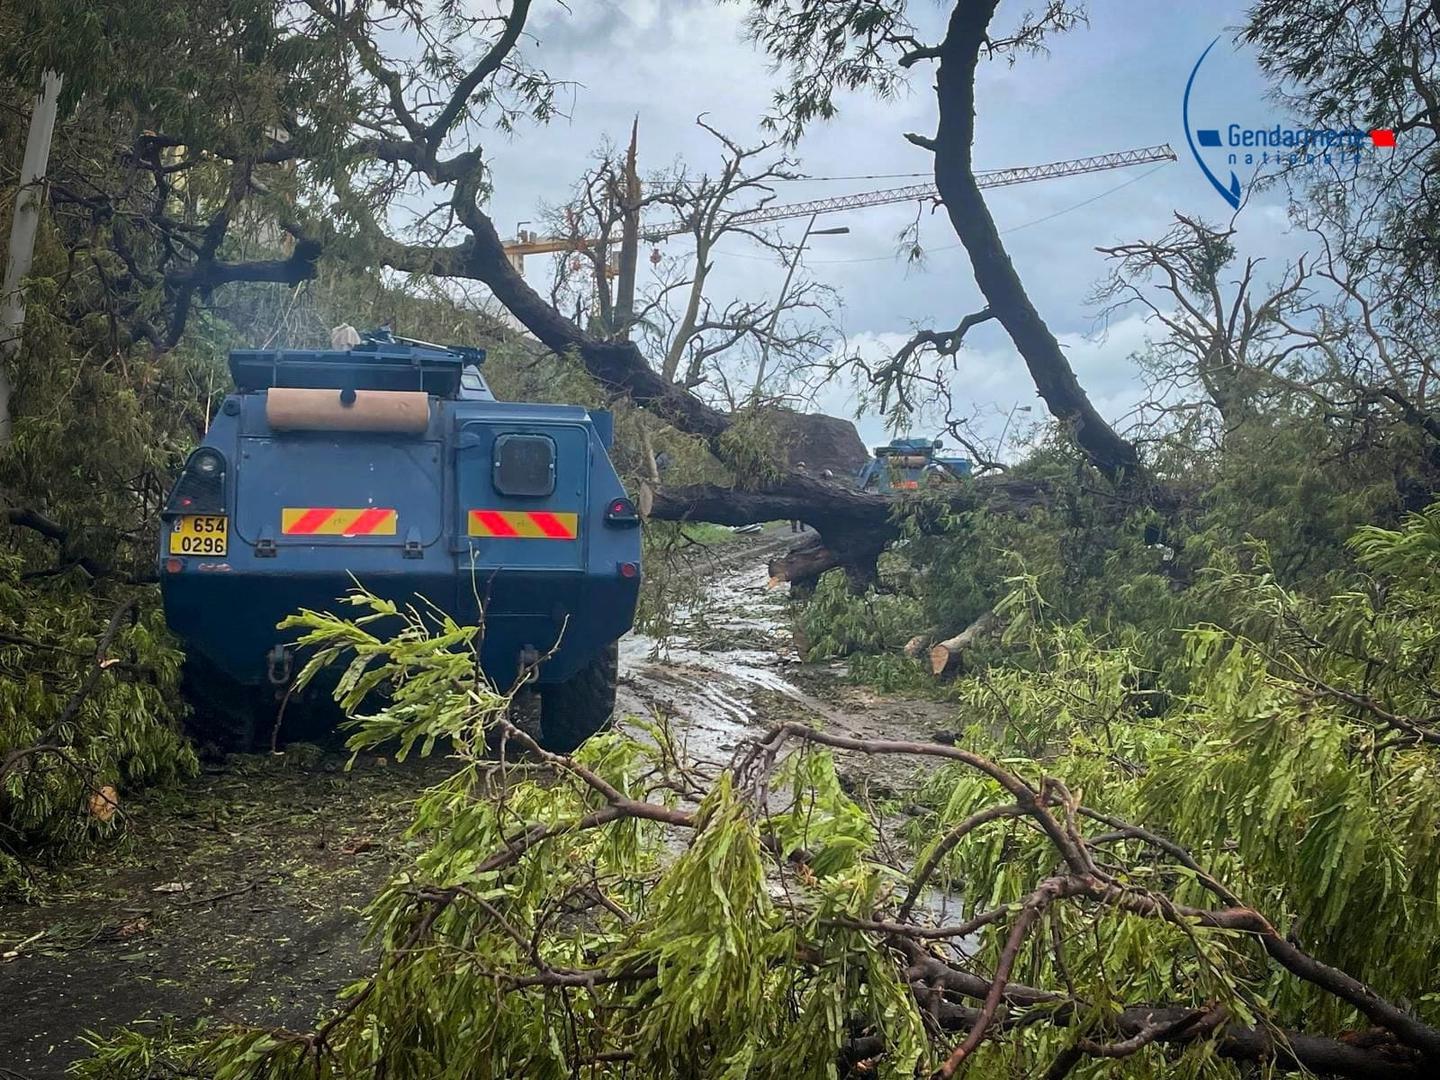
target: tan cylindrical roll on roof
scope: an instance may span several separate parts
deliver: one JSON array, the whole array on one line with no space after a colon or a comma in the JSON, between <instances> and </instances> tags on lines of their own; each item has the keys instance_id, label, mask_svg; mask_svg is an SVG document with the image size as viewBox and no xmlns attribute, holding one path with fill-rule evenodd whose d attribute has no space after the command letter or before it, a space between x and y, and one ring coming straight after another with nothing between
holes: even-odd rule
<instances>
[{"instance_id":1,"label":"tan cylindrical roll on roof","mask_svg":"<svg viewBox=\"0 0 1440 1080\"><path fill-rule=\"evenodd\" d=\"M269 426L276 431L310 430L403 433L421 434L427 430L429 418L429 398L424 391L357 390L352 404L342 403L340 389L328 389L275 387L267 391L266 415Z\"/></svg>"}]
</instances>

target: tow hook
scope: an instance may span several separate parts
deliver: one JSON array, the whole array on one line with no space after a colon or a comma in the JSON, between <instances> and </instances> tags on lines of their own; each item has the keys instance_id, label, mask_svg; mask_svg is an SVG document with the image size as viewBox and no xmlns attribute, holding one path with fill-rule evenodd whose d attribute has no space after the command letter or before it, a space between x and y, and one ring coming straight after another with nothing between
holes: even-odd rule
<instances>
[{"instance_id":1,"label":"tow hook","mask_svg":"<svg viewBox=\"0 0 1440 1080\"><path fill-rule=\"evenodd\" d=\"M527 645L520 650L519 657L519 669L524 675L523 683L535 682L538 678L538 665L540 661L540 654L534 646Z\"/></svg>"},{"instance_id":2,"label":"tow hook","mask_svg":"<svg viewBox=\"0 0 1440 1080\"><path fill-rule=\"evenodd\" d=\"M290 651L282 645L275 645L267 655L267 678L271 684L278 687L285 685L290 682L292 671L292 659Z\"/></svg>"}]
</instances>

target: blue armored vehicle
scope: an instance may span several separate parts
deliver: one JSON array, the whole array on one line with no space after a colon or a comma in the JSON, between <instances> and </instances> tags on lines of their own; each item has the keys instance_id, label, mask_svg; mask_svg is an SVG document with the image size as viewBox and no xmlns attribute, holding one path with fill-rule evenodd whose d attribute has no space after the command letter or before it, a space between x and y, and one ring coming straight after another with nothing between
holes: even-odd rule
<instances>
[{"instance_id":1,"label":"blue armored vehicle","mask_svg":"<svg viewBox=\"0 0 1440 1080\"><path fill-rule=\"evenodd\" d=\"M381 332L346 350L235 350L229 360L237 391L226 398L201 446L190 455L162 513L160 577L167 622L187 647L187 679L211 728L230 744L251 742L264 702L271 718L298 665L277 622L303 607L326 610L357 581L375 594L403 603L429 602L465 625L482 624L481 667L502 690L529 678L539 690L541 742L555 751L567 752L608 723L614 704L618 639L632 624L640 581L640 521L607 455L614 429L610 414L572 406L497 402L482 376L483 351L408 341Z\"/></svg>"}]
</instances>

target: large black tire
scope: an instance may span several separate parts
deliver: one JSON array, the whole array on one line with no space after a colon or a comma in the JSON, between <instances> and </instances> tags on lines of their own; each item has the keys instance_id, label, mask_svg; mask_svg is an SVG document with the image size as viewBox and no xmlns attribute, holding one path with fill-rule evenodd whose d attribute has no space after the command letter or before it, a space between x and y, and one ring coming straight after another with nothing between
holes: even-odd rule
<instances>
[{"instance_id":1,"label":"large black tire","mask_svg":"<svg viewBox=\"0 0 1440 1080\"><path fill-rule=\"evenodd\" d=\"M182 692L192 709L186 727L202 748L220 754L249 752L255 748L260 707L259 695L252 689L241 685L221 672L198 654L188 654L182 669Z\"/></svg>"},{"instance_id":2,"label":"large black tire","mask_svg":"<svg viewBox=\"0 0 1440 1080\"><path fill-rule=\"evenodd\" d=\"M541 686L541 746L554 753L568 754L578 748L586 739L610 726L615 705L618 674L618 642L612 642L589 664L565 682Z\"/></svg>"}]
</instances>

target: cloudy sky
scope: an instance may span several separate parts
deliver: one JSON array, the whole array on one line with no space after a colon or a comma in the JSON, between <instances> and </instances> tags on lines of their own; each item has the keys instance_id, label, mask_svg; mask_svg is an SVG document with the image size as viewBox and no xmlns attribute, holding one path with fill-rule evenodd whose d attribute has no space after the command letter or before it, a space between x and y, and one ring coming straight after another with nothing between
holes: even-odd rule
<instances>
[{"instance_id":1,"label":"cloudy sky","mask_svg":"<svg viewBox=\"0 0 1440 1080\"><path fill-rule=\"evenodd\" d=\"M1068 350L1079 377L1104 414L1121 419L1140 394L1130 354L1143 345L1148 328L1137 316L1100 326L1090 295L1106 266L1096 246L1162 234L1175 210L1223 223L1231 212L1190 157L1181 117L1182 92L1195 60L1217 34L1226 35L1202 68L1191 103L1197 125L1222 126L1233 118L1257 125L1281 119L1252 58L1229 44L1244 11L1243 0L1093 0L1089 27L1055 39L1049 55L981 65L976 162L981 169L1034 164L1169 142L1180 161L993 190L988 201L1033 300ZM487 146L496 188L490 208L503 234L563 199L603 135L623 143L633 116L639 117L641 171L683 158L696 170L715 164L714 144L694 123L699 113L736 138L756 138L777 80L743 34L744 5L697 0L541 0L527 54L554 76L575 82L565 118ZM806 259L812 274L835 287L843 300L842 325L851 348L876 357L897 347L917 326L948 327L981 305L966 258L942 215L926 215L921 236L929 255L923 266L907 268L895 255L897 233L915 217L914 204L857 210L823 220L850 227L849 235L816 238ZM838 119L811 129L796 150L806 174L819 177L927 171L931 156L903 140L904 131L933 132L935 110L929 71L918 65L908 93L885 103L860 95L845 98ZM997 325L974 331L960 362L956 409L994 408L1001 419L1011 407L1037 401L1022 364ZM785 271L775 258L733 239L719 253L714 296L775 295ZM1283 206L1260 199L1247 204L1239 223L1244 252L1270 256L1274 274L1297 242L1286 234ZM816 181L783 184L776 201L788 202L920 181ZM914 0L912 16L935 39L949 5ZM851 411L847 390L837 386L820 398L827 412ZM526 273L537 287L549 281L546 259L530 259ZM868 441L882 441L883 424L873 416L859 424ZM798 239L803 219L784 226Z\"/></svg>"}]
</instances>

